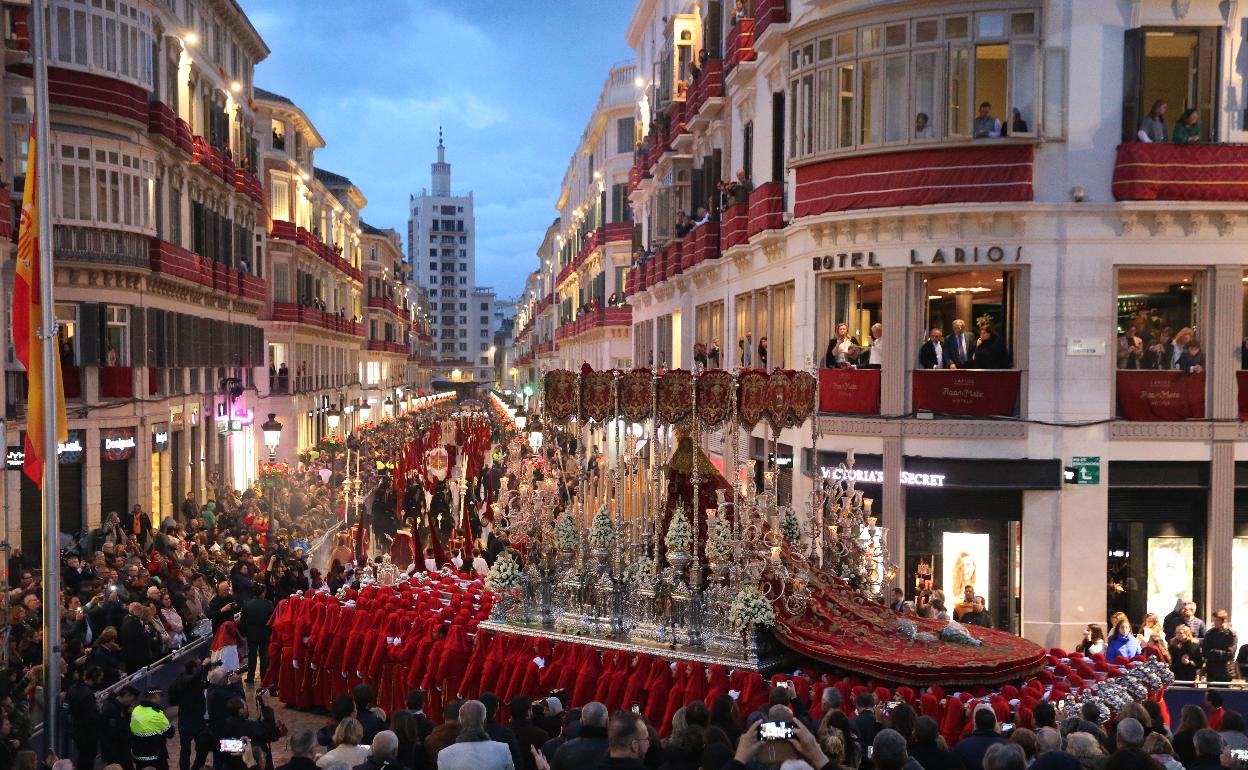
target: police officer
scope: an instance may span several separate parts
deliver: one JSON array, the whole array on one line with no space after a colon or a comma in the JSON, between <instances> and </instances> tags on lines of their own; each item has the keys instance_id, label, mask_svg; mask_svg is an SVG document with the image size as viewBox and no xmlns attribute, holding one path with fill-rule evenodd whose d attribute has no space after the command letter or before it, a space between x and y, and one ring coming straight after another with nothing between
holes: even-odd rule
<instances>
[{"instance_id":1,"label":"police officer","mask_svg":"<svg viewBox=\"0 0 1248 770\"><path fill-rule=\"evenodd\" d=\"M167 740L173 736L175 731L162 709L159 690L149 690L140 704L131 711L130 721L131 749L135 765L139 768L153 768L157 770L169 770Z\"/></svg>"}]
</instances>

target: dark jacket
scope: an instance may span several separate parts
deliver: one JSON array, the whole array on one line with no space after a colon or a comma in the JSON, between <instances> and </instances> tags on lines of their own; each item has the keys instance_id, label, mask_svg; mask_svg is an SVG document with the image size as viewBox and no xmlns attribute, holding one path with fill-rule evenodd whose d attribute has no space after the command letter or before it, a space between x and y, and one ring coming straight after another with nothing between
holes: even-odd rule
<instances>
[{"instance_id":1,"label":"dark jacket","mask_svg":"<svg viewBox=\"0 0 1248 770\"><path fill-rule=\"evenodd\" d=\"M617 758L605 757L596 765L577 766L595 768L598 770L647 770L646 765L642 761L631 758Z\"/></svg>"},{"instance_id":2,"label":"dark jacket","mask_svg":"<svg viewBox=\"0 0 1248 770\"><path fill-rule=\"evenodd\" d=\"M364 762L356 766L353 770L412 770L396 759L383 760L371 757Z\"/></svg>"},{"instance_id":3,"label":"dark jacket","mask_svg":"<svg viewBox=\"0 0 1248 770\"><path fill-rule=\"evenodd\" d=\"M858 735L863 745L869 745L873 742L876 735L883 727L875 718L875 715L869 711L857 713L850 721L849 719L851 729Z\"/></svg>"},{"instance_id":4,"label":"dark jacket","mask_svg":"<svg viewBox=\"0 0 1248 770\"><path fill-rule=\"evenodd\" d=\"M75 735L97 735L100 728L100 710L94 693L88 685L82 682L77 682L69 690L66 696L66 701L73 728Z\"/></svg>"},{"instance_id":5,"label":"dark jacket","mask_svg":"<svg viewBox=\"0 0 1248 770\"><path fill-rule=\"evenodd\" d=\"M1049 751L1038 755L1031 766L1029 766L1029 770L1081 770L1081 764L1078 758L1064 751Z\"/></svg>"},{"instance_id":6,"label":"dark jacket","mask_svg":"<svg viewBox=\"0 0 1248 770\"><path fill-rule=\"evenodd\" d=\"M270 635L270 627L268 623L274 611L274 604L266 598L258 596L253 596L242 605L239 629L249 642L267 643Z\"/></svg>"},{"instance_id":7,"label":"dark jacket","mask_svg":"<svg viewBox=\"0 0 1248 770\"><path fill-rule=\"evenodd\" d=\"M607 728L581 724L579 737L565 742L550 760L551 770L579 770L583 768L590 768L600 765L606 757L608 747ZM615 765L603 764L602 767L631 767L631 765ZM619 762L624 760L607 760Z\"/></svg>"},{"instance_id":8,"label":"dark jacket","mask_svg":"<svg viewBox=\"0 0 1248 770\"><path fill-rule=\"evenodd\" d=\"M956 754L949 750L943 748L934 741L918 742L911 746L909 752L910 756L922 766L924 770L962 770L963 764Z\"/></svg>"},{"instance_id":9,"label":"dark jacket","mask_svg":"<svg viewBox=\"0 0 1248 770\"><path fill-rule=\"evenodd\" d=\"M317 766L314 759L303 757L292 757L288 763L277 767L277 770L317 770Z\"/></svg>"},{"instance_id":10,"label":"dark jacket","mask_svg":"<svg viewBox=\"0 0 1248 770\"><path fill-rule=\"evenodd\" d=\"M1010 367L1010 355L1002 338L998 335L991 333L988 338L979 340L975 348L972 358L972 367L979 369L1006 369Z\"/></svg>"},{"instance_id":11,"label":"dark jacket","mask_svg":"<svg viewBox=\"0 0 1248 770\"><path fill-rule=\"evenodd\" d=\"M509 726L511 731L515 737L516 747L519 753L520 763L516 764L516 770L535 769L535 762L529 747L536 747L540 749L550 738L549 734L529 719L513 719Z\"/></svg>"},{"instance_id":12,"label":"dark jacket","mask_svg":"<svg viewBox=\"0 0 1248 770\"><path fill-rule=\"evenodd\" d=\"M127 673L133 673L140 668L152 662L155 658L154 640L145 624L136 617L128 614L123 620L119 628L117 640L121 650L122 659Z\"/></svg>"},{"instance_id":13,"label":"dark jacket","mask_svg":"<svg viewBox=\"0 0 1248 770\"><path fill-rule=\"evenodd\" d=\"M982 730L976 729L956 744L954 751L963 764L966 770L982 770L982 761L985 754L992 745L1008 742L993 730Z\"/></svg>"},{"instance_id":14,"label":"dark jacket","mask_svg":"<svg viewBox=\"0 0 1248 770\"><path fill-rule=\"evenodd\" d=\"M357 710L356 718L360 723L363 728L364 734L361 745L371 744L373 739L380 732L388 729L386 722L367 709Z\"/></svg>"},{"instance_id":15,"label":"dark jacket","mask_svg":"<svg viewBox=\"0 0 1248 770\"><path fill-rule=\"evenodd\" d=\"M921 346L919 353L919 362L920 368L926 369L943 368L949 368L954 360L948 347L943 341L940 343L941 349L941 365L937 367L936 348L934 341L929 340Z\"/></svg>"},{"instance_id":16,"label":"dark jacket","mask_svg":"<svg viewBox=\"0 0 1248 770\"><path fill-rule=\"evenodd\" d=\"M429 766L436 767L438 753L444 748L455 743L460 728L457 721L446 721L434 728L424 743Z\"/></svg>"},{"instance_id":17,"label":"dark jacket","mask_svg":"<svg viewBox=\"0 0 1248 770\"><path fill-rule=\"evenodd\" d=\"M172 684L169 691L170 704L178 706L177 721L179 727L203 725L205 719L207 682L204 671L198 668L191 672L180 675Z\"/></svg>"}]
</instances>

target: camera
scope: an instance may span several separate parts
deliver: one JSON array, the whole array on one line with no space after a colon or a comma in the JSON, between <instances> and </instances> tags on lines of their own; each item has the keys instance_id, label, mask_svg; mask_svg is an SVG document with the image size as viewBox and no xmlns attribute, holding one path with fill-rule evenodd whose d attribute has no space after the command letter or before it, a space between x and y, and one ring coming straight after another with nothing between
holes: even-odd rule
<instances>
[{"instance_id":1,"label":"camera","mask_svg":"<svg viewBox=\"0 0 1248 770\"><path fill-rule=\"evenodd\" d=\"M245 743L243 739L220 739L219 746L219 752L227 754L231 754L240 755L244 753L245 749Z\"/></svg>"},{"instance_id":2,"label":"camera","mask_svg":"<svg viewBox=\"0 0 1248 770\"><path fill-rule=\"evenodd\" d=\"M761 722L758 730L760 740L765 741L788 740L795 737L795 732L792 724L787 722L777 721Z\"/></svg>"}]
</instances>

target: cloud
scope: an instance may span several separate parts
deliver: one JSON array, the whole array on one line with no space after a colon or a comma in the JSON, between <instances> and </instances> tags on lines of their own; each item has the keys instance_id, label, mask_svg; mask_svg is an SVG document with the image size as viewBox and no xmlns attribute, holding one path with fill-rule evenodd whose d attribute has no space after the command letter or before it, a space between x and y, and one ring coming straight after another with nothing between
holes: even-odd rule
<instances>
[{"instance_id":1,"label":"cloud","mask_svg":"<svg viewBox=\"0 0 1248 770\"><path fill-rule=\"evenodd\" d=\"M273 53L257 67L256 84L295 100L317 127L328 145L316 153L316 164L352 178L370 201L362 216L371 224L406 232L408 196L428 186L439 124L444 126L455 191L473 190L476 211L478 279L506 296L516 296L536 262L535 253L553 217L561 179L611 64L629 56L623 37L632 4L611 0L549 0L523 5L503 0L239 0ZM551 31L562 30L556 44Z\"/></svg>"}]
</instances>

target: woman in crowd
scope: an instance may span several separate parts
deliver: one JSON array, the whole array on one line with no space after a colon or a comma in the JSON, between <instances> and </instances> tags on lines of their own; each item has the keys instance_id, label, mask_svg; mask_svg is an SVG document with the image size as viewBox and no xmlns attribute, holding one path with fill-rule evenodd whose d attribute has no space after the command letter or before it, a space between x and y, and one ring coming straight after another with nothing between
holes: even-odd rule
<instances>
[{"instance_id":1,"label":"woman in crowd","mask_svg":"<svg viewBox=\"0 0 1248 770\"><path fill-rule=\"evenodd\" d=\"M825 356L824 364L826 368L843 368L856 363L860 349L849 333L849 326L845 323L837 324L834 338L829 341Z\"/></svg>"},{"instance_id":2,"label":"woman in crowd","mask_svg":"<svg viewBox=\"0 0 1248 770\"><path fill-rule=\"evenodd\" d=\"M1133 634L1130 622L1122 617L1114 627L1107 644L1106 657L1111 661L1121 657L1129 660L1140 654L1141 646Z\"/></svg>"},{"instance_id":3,"label":"woman in crowd","mask_svg":"<svg viewBox=\"0 0 1248 770\"><path fill-rule=\"evenodd\" d=\"M1076 647L1076 651L1081 653L1086 656L1091 656L1096 654L1105 652L1106 646L1106 642L1103 629L1097 624L1088 624L1083 635L1083 639Z\"/></svg>"},{"instance_id":4,"label":"woman in crowd","mask_svg":"<svg viewBox=\"0 0 1248 770\"><path fill-rule=\"evenodd\" d=\"M1166 770L1184 770L1183 766L1179 760L1170 740L1160 733L1150 733L1146 738L1142 748L1149 756Z\"/></svg>"},{"instance_id":5,"label":"woman in crowd","mask_svg":"<svg viewBox=\"0 0 1248 770\"><path fill-rule=\"evenodd\" d=\"M1169 642L1169 653L1171 660L1171 668L1177 680L1184 681L1194 681L1203 663L1199 645L1195 642L1190 627L1186 625L1179 625L1176 630L1175 637Z\"/></svg>"},{"instance_id":6,"label":"woman in crowd","mask_svg":"<svg viewBox=\"0 0 1248 770\"><path fill-rule=\"evenodd\" d=\"M1173 134L1173 142L1180 144L1196 143L1201 141L1201 129L1199 125L1199 112L1193 108L1187 108L1181 115L1175 126Z\"/></svg>"},{"instance_id":7,"label":"woman in crowd","mask_svg":"<svg viewBox=\"0 0 1248 770\"><path fill-rule=\"evenodd\" d=\"M333 734L334 748L327 752L316 760L317 767L326 768L335 762L343 762L349 767L353 768L364 763L368 757L368 747L360 745L364 734L362 724L354 717L347 717L339 722Z\"/></svg>"},{"instance_id":8,"label":"woman in crowd","mask_svg":"<svg viewBox=\"0 0 1248 770\"><path fill-rule=\"evenodd\" d=\"M1208 727L1208 721L1206 715L1199 705L1193 704L1187 704L1182 707L1178 729L1173 736L1172 744L1176 754L1184 766L1190 767L1195 761L1197 755L1194 743L1194 735L1200 730Z\"/></svg>"}]
</instances>

